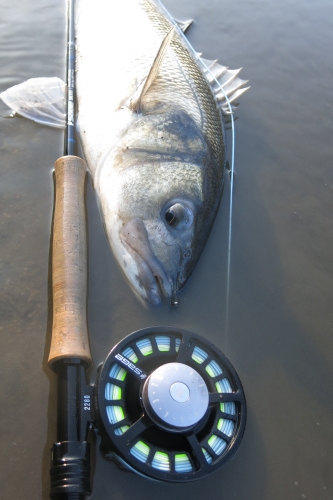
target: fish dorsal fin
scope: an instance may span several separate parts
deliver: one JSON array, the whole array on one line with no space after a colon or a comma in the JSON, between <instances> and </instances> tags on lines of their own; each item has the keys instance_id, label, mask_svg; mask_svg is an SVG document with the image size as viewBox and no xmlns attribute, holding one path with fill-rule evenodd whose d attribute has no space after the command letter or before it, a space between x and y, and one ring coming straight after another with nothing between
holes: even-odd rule
<instances>
[{"instance_id":1,"label":"fish dorsal fin","mask_svg":"<svg viewBox=\"0 0 333 500\"><path fill-rule=\"evenodd\" d=\"M174 20L179 27L183 33L186 33L193 23L193 21L192 19L185 21L181 21L174 18Z\"/></svg>"},{"instance_id":2,"label":"fish dorsal fin","mask_svg":"<svg viewBox=\"0 0 333 500\"><path fill-rule=\"evenodd\" d=\"M137 90L135 94L132 98L130 102L130 108L134 111L141 111L141 106L142 100L144 96L148 91L151 86L157 77L162 63L175 31L176 27L177 26L173 26L162 42L157 54L152 65L148 75L146 79L140 86Z\"/></svg>"},{"instance_id":3,"label":"fish dorsal fin","mask_svg":"<svg viewBox=\"0 0 333 500\"><path fill-rule=\"evenodd\" d=\"M228 67L220 65L216 60L207 60L201 57L198 57L198 62L207 80L211 87L219 106L226 115L230 113L229 105L235 102L241 95L247 91L250 87L243 88L248 81L238 78L238 75L242 69L234 70L230 70ZM230 107L233 110L237 108L236 104Z\"/></svg>"}]
</instances>

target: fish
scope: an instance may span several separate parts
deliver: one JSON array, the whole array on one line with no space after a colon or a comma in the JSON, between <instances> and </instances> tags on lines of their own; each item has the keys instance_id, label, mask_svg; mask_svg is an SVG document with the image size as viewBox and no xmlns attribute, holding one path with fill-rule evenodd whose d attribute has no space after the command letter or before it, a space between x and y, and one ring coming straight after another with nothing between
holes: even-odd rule
<instances>
[{"instance_id":1,"label":"fish","mask_svg":"<svg viewBox=\"0 0 333 500\"><path fill-rule=\"evenodd\" d=\"M124 0L116 3L103 0L80 0L76 6L76 72L77 128L81 146L91 174L99 203L105 229L112 250L124 274L139 297L148 304L157 305L167 298L176 303L178 294L193 273L211 231L223 193L226 162L226 144L224 116L230 112L242 93L248 90L244 86L247 82L238 78L239 70L231 70L215 61L206 60L193 50L184 33L190 24L176 21L158 0ZM58 126L62 123L64 84L54 81L50 85L59 98L49 99L57 113ZM21 98L25 103L25 116L31 117L27 111L27 98ZM55 112L47 104L51 122ZM43 108L43 123L47 124L46 112ZM0 97L6 102L4 92ZM50 94L43 90L40 94Z\"/></svg>"}]
</instances>

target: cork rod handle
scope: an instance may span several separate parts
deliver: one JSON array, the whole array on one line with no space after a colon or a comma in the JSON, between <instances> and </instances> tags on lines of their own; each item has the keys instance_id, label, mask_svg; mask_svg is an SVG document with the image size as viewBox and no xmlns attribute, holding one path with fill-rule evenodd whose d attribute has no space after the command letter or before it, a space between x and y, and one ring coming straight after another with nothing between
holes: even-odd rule
<instances>
[{"instance_id":1,"label":"cork rod handle","mask_svg":"<svg viewBox=\"0 0 333 500\"><path fill-rule=\"evenodd\" d=\"M52 264L53 314L52 340L48 362L50 366L57 360L71 358L78 358L90 364L92 360L89 345L86 308L87 294L87 252L84 198L84 190L86 170L86 163L81 159L74 156L65 156L58 159L55 164L56 192L53 237Z\"/></svg>"}]
</instances>

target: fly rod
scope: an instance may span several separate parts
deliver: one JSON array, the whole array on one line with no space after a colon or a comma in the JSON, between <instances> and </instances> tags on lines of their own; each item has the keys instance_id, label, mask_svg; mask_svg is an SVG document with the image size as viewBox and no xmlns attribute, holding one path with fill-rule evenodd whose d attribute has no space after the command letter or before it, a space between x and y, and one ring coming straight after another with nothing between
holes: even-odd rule
<instances>
[{"instance_id":1,"label":"fly rod","mask_svg":"<svg viewBox=\"0 0 333 500\"><path fill-rule=\"evenodd\" d=\"M57 500L82 500L91 493L90 482L90 454L87 440L88 420L85 414L90 412L91 393L86 385L86 369L92 362L89 344L86 316L87 286L87 252L84 195L86 164L81 158L74 156L75 150L75 48L74 25L74 0L68 0L67 88L67 117L64 155L55 162L55 180L56 186L53 234L52 261L53 319L51 344L48 364L57 375L57 440L52 449L50 498Z\"/></svg>"}]
</instances>

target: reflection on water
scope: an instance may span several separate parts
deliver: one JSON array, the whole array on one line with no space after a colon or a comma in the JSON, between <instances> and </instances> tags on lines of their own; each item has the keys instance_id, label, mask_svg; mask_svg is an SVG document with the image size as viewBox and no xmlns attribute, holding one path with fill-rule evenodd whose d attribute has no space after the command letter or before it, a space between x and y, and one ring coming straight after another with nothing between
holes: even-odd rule
<instances>
[{"instance_id":1,"label":"reflection on water","mask_svg":"<svg viewBox=\"0 0 333 500\"><path fill-rule=\"evenodd\" d=\"M175 325L192 330L211 340L228 355L241 378L247 397L249 416L243 443L231 463L214 475L193 485L161 485L121 473L103 460L97 451L93 498L146 498L148 489L152 497L181 499L186 494L195 498L212 497L264 500L308 498L329 499L333 496L331 438L332 440L330 382L332 375L331 331L332 327L332 159L331 38L333 19L332 4L323 0L317 2L284 0L280 2L215 0L207 3L167 0L166 5L179 19L195 18L189 37L193 45L209 59L216 58L231 67L241 67L252 88L242 101L236 126L236 170L231 258L229 332L225 334L228 218L228 188L225 193L212 235L195 272L180 298L178 310L166 304L157 309L144 308L131 292L111 254L102 227L93 189L88 181L87 194L89 233L89 324L94 365L90 379L95 380L96 368L116 342L135 329L155 324ZM53 375L45 366L49 340L48 298L49 244L53 204L52 165L62 152L62 133L18 118L1 120L0 218L1 370L2 383L1 428L1 498L48 498L49 449L55 438L55 391ZM65 2L34 0L28 4L0 1L1 43L0 90L35 76L64 76L65 26Z\"/></svg>"}]
</instances>

